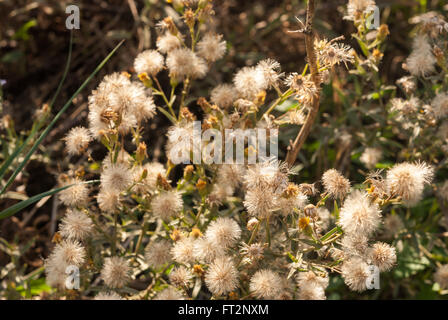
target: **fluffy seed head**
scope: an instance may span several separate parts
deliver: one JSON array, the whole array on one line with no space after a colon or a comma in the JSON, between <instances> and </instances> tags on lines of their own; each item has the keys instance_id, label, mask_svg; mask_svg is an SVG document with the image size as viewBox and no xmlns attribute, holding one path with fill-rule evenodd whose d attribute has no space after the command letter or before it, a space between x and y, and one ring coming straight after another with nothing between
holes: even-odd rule
<instances>
[{"instance_id":1,"label":"fluffy seed head","mask_svg":"<svg viewBox=\"0 0 448 320\"><path fill-rule=\"evenodd\" d=\"M61 236L71 240L79 240L81 241L91 235L93 228L93 222L88 215L78 210L74 209L72 210L68 210L65 216L62 220L62 222L59 228Z\"/></svg>"},{"instance_id":2,"label":"fluffy seed head","mask_svg":"<svg viewBox=\"0 0 448 320\"><path fill-rule=\"evenodd\" d=\"M185 300L185 297L182 295L183 294L172 287L169 287L158 293L154 299L155 300Z\"/></svg>"},{"instance_id":3,"label":"fluffy seed head","mask_svg":"<svg viewBox=\"0 0 448 320\"><path fill-rule=\"evenodd\" d=\"M374 232L379 226L381 219L380 209L376 203L371 203L366 193L356 190L346 199L343 206L340 211L340 218L338 223L347 234L363 234L367 236Z\"/></svg>"},{"instance_id":4,"label":"fluffy seed head","mask_svg":"<svg viewBox=\"0 0 448 320\"><path fill-rule=\"evenodd\" d=\"M309 271L305 272L299 272L296 277L296 282L299 287L304 286L310 285L319 286L323 288L324 289L328 287L329 281L328 273L324 272L325 273L320 273L318 274L312 271Z\"/></svg>"},{"instance_id":5,"label":"fluffy seed head","mask_svg":"<svg viewBox=\"0 0 448 320\"><path fill-rule=\"evenodd\" d=\"M298 300L325 300L326 298L324 289L322 286L316 285L309 283L305 283L299 287L298 290L298 297L297 295Z\"/></svg>"},{"instance_id":6,"label":"fluffy seed head","mask_svg":"<svg viewBox=\"0 0 448 320\"><path fill-rule=\"evenodd\" d=\"M346 194L350 191L350 184L349 180L344 177L340 172L335 169L330 169L325 172L322 177L322 182L326 192L333 197L340 199L344 198Z\"/></svg>"},{"instance_id":7,"label":"fluffy seed head","mask_svg":"<svg viewBox=\"0 0 448 320\"><path fill-rule=\"evenodd\" d=\"M101 292L95 296L94 300L124 300L121 296L114 292Z\"/></svg>"},{"instance_id":8,"label":"fluffy seed head","mask_svg":"<svg viewBox=\"0 0 448 320\"><path fill-rule=\"evenodd\" d=\"M374 265L378 267L380 271L389 271L395 264L397 259L396 254L395 248L385 243L381 242L376 242L370 250L369 257Z\"/></svg>"},{"instance_id":9,"label":"fluffy seed head","mask_svg":"<svg viewBox=\"0 0 448 320\"><path fill-rule=\"evenodd\" d=\"M254 294L255 297L262 299L274 299L281 293L282 287L282 283L281 279L276 272L267 269L263 269L256 272L252 277L250 281L249 287L250 291Z\"/></svg>"},{"instance_id":10,"label":"fluffy seed head","mask_svg":"<svg viewBox=\"0 0 448 320\"><path fill-rule=\"evenodd\" d=\"M74 265L80 267L85 261L86 254L84 249L79 242L70 240L64 240L57 244L49 258L54 264L63 266Z\"/></svg>"},{"instance_id":11,"label":"fluffy seed head","mask_svg":"<svg viewBox=\"0 0 448 320\"><path fill-rule=\"evenodd\" d=\"M124 191L131 185L133 181L133 177L132 172L127 165L120 163L116 163L109 166L105 167L101 175L101 186L103 189L118 192Z\"/></svg>"},{"instance_id":12,"label":"fluffy seed head","mask_svg":"<svg viewBox=\"0 0 448 320\"><path fill-rule=\"evenodd\" d=\"M382 152L380 149L376 148L366 148L360 158L360 161L369 169L373 169L375 166L380 160L382 156Z\"/></svg>"},{"instance_id":13,"label":"fluffy seed head","mask_svg":"<svg viewBox=\"0 0 448 320\"><path fill-rule=\"evenodd\" d=\"M395 215L389 214L384 220L384 234L387 238L391 238L395 237L398 233L400 231L404 228L404 226L403 222L400 217L396 214Z\"/></svg>"},{"instance_id":14,"label":"fluffy seed head","mask_svg":"<svg viewBox=\"0 0 448 320\"><path fill-rule=\"evenodd\" d=\"M195 53L190 50L186 48L177 48L168 53L166 61L167 66L170 72L170 76L175 78L181 81L184 77L198 78L202 78L206 75L208 68L206 62L202 58L198 57Z\"/></svg>"},{"instance_id":15,"label":"fluffy seed head","mask_svg":"<svg viewBox=\"0 0 448 320\"><path fill-rule=\"evenodd\" d=\"M282 75L280 72L280 63L272 59L267 59L260 61L257 66L257 67L261 72L263 75L266 82L267 89L268 88L269 88L277 85L279 82Z\"/></svg>"},{"instance_id":16,"label":"fluffy seed head","mask_svg":"<svg viewBox=\"0 0 448 320\"><path fill-rule=\"evenodd\" d=\"M162 240L155 242L151 243L146 247L145 252L145 257L146 261L150 267L154 269L158 269L167 263L171 261L171 256L170 251L172 246L170 242L166 240Z\"/></svg>"},{"instance_id":17,"label":"fluffy seed head","mask_svg":"<svg viewBox=\"0 0 448 320\"><path fill-rule=\"evenodd\" d=\"M171 190L173 191L169 191L161 192L158 196L154 197L151 203L152 210L155 216L160 218L165 221L167 221L171 218L177 215L181 212L183 205L182 197L180 193L175 190Z\"/></svg>"},{"instance_id":18,"label":"fluffy seed head","mask_svg":"<svg viewBox=\"0 0 448 320\"><path fill-rule=\"evenodd\" d=\"M201 237L195 241L194 246L194 255L195 259L202 263L210 263L216 258L224 255L224 248L216 245L216 244L205 237Z\"/></svg>"},{"instance_id":19,"label":"fluffy seed head","mask_svg":"<svg viewBox=\"0 0 448 320\"><path fill-rule=\"evenodd\" d=\"M423 162L413 163L404 163L398 164L393 167L387 172L386 181L389 194L395 196L400 196L404 204L410 207L416 205L421 200L423 191L425 184L431 183L434 175L434 169L430 166Z\"/></svg>"},{"instance_id":20,"label":"fluffy seed head","mask_svg":"<svg viewBox=\"0 0 448 320\"><path fill-rule=\"evenodd\" d=\"M197 44L197 51L200 56L208 61L213 62L223 57L226 50L226 41L222 41L222 35L212 34L214 33L207 33Z\"/></svg>"},{"instance_id":21,"label":"fluffy seed head","mask_svg":"<svg viewBox=\"0 0 448 320\"><path fill-rule=\"evenodd\" d=\"M180 240L175 243L171 250L171 254L173 258L176 262L185 264L194 262L194 247L195 241L192 237L187 237Z\"/></svg>"},{"instance_id":22,"label":"fluffy seed head","mask_svg":"<svg viewBox=\"0 0 448 320\"><path fill-rule=\"evenodd\" d=\"M88 185L83 182L77 178L73 179L70 179L63 184L63 186L74 184L74 185L64 190L60 191L59 196L60 201L65 205L69 207L73 207L82 206L86 204L88 200L89 190Z\"/></svg>"},{"instance_id":23,"label":"fluffy seed head","mask_svg":"<svg viewBox=\"0 0 448 320\"><path fill-rule=\"evenodd\" d=\"M211 102L217 105L222 108L226 109L231 107L236 99L236 90L234 86L230 84L220 84L211 91Z\"/></svg>"},{"instance_id":24,"label":"fluffy seed head","mask_svg":"<svg viewBox=\"0 0 448 320\"><path fill-rule=\"evenodd\" d=\"M435 64L437 61L432 51L432 48L426 35L419 35L414 39L413 46L413 50L411 54L406 61L406 66L410 73L415 76L419 76L424 77L434 72L435 70Z\"/></svg>"},{"instance_id":25,"label":"fluffy seed head","mask_svg":"<svg viewBox=\"0 0 448 320\"><path fill-rule=\"evenodd\" d=\"M231 247L238 241L241 236L241 230L239 226L236 221L230 218L220 217L215 220L211 222L206 231L205 236L210 242L217 246L221 246L225 248Z\"/></svg>"},{"instance_id":26,"label":"fluffy seed head","mask_svg":"<svg viewBox=\"0 0 448 320\"><path fill-rule=\"evenodd\" d=\"M176 267L170 272L169 277L170 283L176 287L187 288L189 287L193 278L193 275L190 270L183 266L178 266L180 267Z\"/></svg>"},{"instance_id":27,"label":"fluffy seed head","mask_svg":"<svg viewBox=\"0 0 448 320\"><path fill-rule=\"evenodd\" d=\"M342 238L341 243L345 256L363 256L366 254L368 247L368 238L365 234L361 233L354 233L352 234L347 234Z\"/></svg>"},{"instance_id":28,"label":"fluffy seed head","mask_svg":"<svg viewBox=\"0 0 448 320\"><path fill-rule=\"evenodd\" d=\"M118 191L112 190L108 190L104 188L101 188L97 196L97 201L100 209L104 212L111 213L115 211L118 207L120 204L120 194Z\"/></svg>"},{"instance_id":29,"label":"fluffy seed head","mask_svg":"<svg viewBox=\"0 0 448 320\"><path fill-rule=\"evenodd\" d=\"M448 94L446 93L438 93L431 103L434 115L436 119L440 119L446 117L448 114Z\"/></svg>"},{"instance_id":30,"label":"fluffy seed head","mask_svg":"<svg viewBox=\"0 0 448 320\"><path fill-rule=\"evenodd\" d=\"M253 100L259 92L267 88L267 82L261 69L256 67L244 67L239 71L235 74L233 81L235 87L242 98L250 100Z\"/></svg>"},{"instance_id":31,"label":"fluffy seed head","mask_svg":"<svg viewBox=\"0 0 448 320\"><path fill-rule=\"evenodd\" d=\"M369 275L368 265L360 258L355 257L348 260L344 261L341 268L343 278L346 285L353 291L361 292L367 290L366 280L368 279Z\"/></svg>"},{"instance_id":32,"label":"fluffy seed head","mask_svg":"<svg viewBox=\"0 0 448 320\"><path fill-rule=\"evenodd\" d=\"M154 76L161 71L164 66L164 59L162 55L158 52L154 50L147 50L140 53L136 58L134 62L134 68L138 74L146 72L146 73Z\"/></svg>"},{"instance_id":33,"label":"fluffy seed head","mask_svg":"<svg viewBox=\"0 0 448 320\"><path fill-rule=\"evenodd\" d=\"M162 36L160 36L157 40L156 45L159 51L163 53L168 53L173 50L178 48L181 46L181 42L179 38L167 32Z\"/></svg>"},{"instance_id":34,"label":"fluffy seed head","mask_svg":"<svg viewBox=\"0 0 448 320\"><path fill-rule=\"evenodd\" d=\"M130 267L127 260L124 258L115 256L113 257L106 258L104 264L103 268L101 272L101 276L104 281L106 285L112 288L122 288L130 279Z\"/></svg>"},{"instance_id":35,"label":"fluffy seed head","mask_svg":"<svg viewBox=\"0 0 448 320\"><path fill-rule=\"evenodd\" d=\"M78 155L84 152L87 148L92 139L90 132L87 128L81 127L76 127L71 129L65 138L66 149L69 155Z\"/></svg>"},{"instance_id":36,"label":"fluffy seed head","mask_svg":"<svg viewBox=\"0 0 448 320\"><path fill-rule=\"evenodd\" d=\"M238 272L232 260L228 257L217 257L209 267L205 275L205 281L208 288L213 294L217 296L221 296L227 294L232 291L236 289L238 285Z\"/></svg>"}]
</instances>

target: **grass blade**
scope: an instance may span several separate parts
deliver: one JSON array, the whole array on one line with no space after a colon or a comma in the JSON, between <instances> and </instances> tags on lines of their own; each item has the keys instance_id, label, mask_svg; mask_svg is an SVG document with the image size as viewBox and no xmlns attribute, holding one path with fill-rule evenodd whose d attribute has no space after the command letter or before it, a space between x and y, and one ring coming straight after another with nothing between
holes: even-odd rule
<instances>
[{"instance_id":1,"label":"grass blade","mask_svg":"<svg viewBox=\"0 0 448 320\"><path fill-rule=\"evenodd\" d=\"M18 167L10 177L0 192L0 194L3 194L9 185L13 182L15 178L18 174L22 170L38 147L43 140L48 134L54 125L71 104L73 100L85 87L91 80L103 67L112 56L118 49L124 41L123 39L109 54L96 68L83 83L66 103L53 119L47 127L42 133L34 144Z\"/></svg>"},{"instance_id":2,"label":"grass blade","mask_svg":"<svg viewBox=\"0 0 448 320\"><path fill-rule=\"evenodd\" d=\"M53 189L50 190L39 194L29 198L29 199L22 201L21 201L14 205L0 212L0 220L7 218L15 214L21 210L38 201L45 197L53 195L61 191L69 188L75 185L76 184L73 184L69 185ZM92 181L87 181L82 183L89 184L96 183L100 181L98 180L90 180Z\"/></svg>"},{"instance_id":3,"label":"grass blade","mask_svg":"<svg viewBox=\"0 0 448 320\"><path fill-rule=\"evenodd\" d=\"M38 132L41 126L37 125L32 127L32 129L30 134L25 141L21 145L16 147L12 154L8 157L0 169L0 180L1 180L9 167L15 159L23 150L34 138L34 137ZM71 61L73 42L73 32L72 30L70 37L69 49L67 61L65 69L63 75L56 91L49 105L51 110L53 106L55 101L59 94L68 73Z\"/></svg>"}]
</instances>

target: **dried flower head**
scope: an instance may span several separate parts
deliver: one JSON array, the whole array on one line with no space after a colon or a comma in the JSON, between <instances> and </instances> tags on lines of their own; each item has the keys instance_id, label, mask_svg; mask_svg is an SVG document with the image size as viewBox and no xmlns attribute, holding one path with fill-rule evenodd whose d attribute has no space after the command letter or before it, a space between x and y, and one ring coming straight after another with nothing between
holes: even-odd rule
<instances>
[{"instance_id":1,"label":"dried flower head","mask_svg":"<svg viewBox=\"0 0 448 320\"><path fill-rule=\"evenodd\" d=\"M190 50L186 48L179 48L173 50L169 52L166 60L166 64L170 72L170 76L180 81L187 77L194 78L203 78L206 74L208 70L207 64L202 58L198 57L195 53Z\"/></svg>"},{"instance_id":2,"label":"dried flower head","mask_svg":"<svg viewBox=\"0 0 448 320\"><path fill-rule=\"evenodd\" d=\"M346 199L340 211L340 218L338 223L347 234L363 234L368 236L374 232L378 227L381 221L381 212L378 205L370 201L366 193L356 190Z\"/></svg>"},{"instance_id":3,"label":"dried flower head","mask_svg":"<svg viewBox=\"0 0 448 320\"><path fill-rule=\"evenodd\" d=\"M221 246L225 248L233 246L241 237L241 230L238 224L234 219L224 217L220 217L215 220L211 222L207 229L205 233L205 237L212 243L217 246Z\"/></svg>"},{"instance_id":4,"label":"dried flower head","mask_svg":"<svg viewBox=\"0 0 448 320\"><path fill-rule=\"evenodd\" d=\"M341 269L343 278L346 285L353 291L361 292L367 289L366 281L370 275L367 263L366 263L360 258L354 257L343 262Z\"/></svg>"},{"instance_id":5,"label":"dried flower head","mask_svg":"<svg viewBox=\"0 0 448 320\"><path fill-rule=\"evenodd\" d=\"M177 290L172 287L168 287L170 288L167 288L158 293L154 299L155 300L185 300L185 298L181 292Z\"/></svg>"},{"instance_id":6,"label":"dried flower head","mask_svg":"<svg viewBox=\"0 0 448 320\"><path fill-rule=\"evenodd\" d=\"M64 237L71 240L82 240L88 237L92 233L93 229L93 223L89 216L81 211L74 209L72 210L68 210L65 216L62 220L60 227L60 234Z\"/></svg>"},{"instance_id":7,"label":"dried flower head","mask_svg":"<svg viewBox=\"0 0 448 320\"><path fill-rule=\"evenodd\" d=\"M434 173L434 169L430 166L423 162L411 163L404 163L398 164L393 167L387 172L386 181L389 194L393 196L400 196L404 204L411 207L417 204L421 199L425 184L428 184L432 181Z\"/></svg>"},{"instance_id":8,"label":"dried flower head","mask_svg":"<svg viewBox=\"0 0 448 320\"><path fill-rule=\"evenodd\" d=\"M373 264L377 266L380 271L389 271L395 264L397 259L396 254L395 248L385 243L381 242L376 242L372 247L369 253L369 257Z\"/></svg>"},{"instance_id":9,"label":"dried flower head","mask_svg":"<svg viewBox=\"0 0 448 320\"><path fill-rule=\"evenodd\" d=\"M194 262L194 251L195 239L194 239L190 237L185 237L176 242L175 243L171 250L171 254L173 258L176 262L185 264Z\"/></svg>"},{"instance_id":10,"label":"dried flower head","mask_svg":"<svg viewBox=\"0 0 448 320\"><path fill-rule=\"evenodd\" d=\"M187 288L190 286L193 278L193 274L190 270L183 266L178 266L180 267L176 267L170 272L169 277L170 283L176 287Z\"/></svg>"},{"instance_id":11,"label":"dried flower head","mask_svg":"<svg viewBox=\"0 0 448 320\"><path fill-rule=\"evenodd\" d=\"M281 279L277 273L273 271L267 269L263 269L258 271L254 274L250 280L249 289L253 293L255 297L262 299L274 299L281 293L282 287L282 283Z\"/></svg>"},{"instance_id":12,"label":"dried flower head","mask_svg":"<svg viewBox=\"0 0 448 320\"><path fill-rule=\"evenodd\" d=\"M167 191L162 192L151 200L151 207L154 215L166 221L180 213L183 207L183 203L181 194L175 190Z\"/></svg>"},{"instance_id":13,"label":"dried flower head","mask_svg":"<svg viewBox=\"0 0 448 320\"><path fill-rule=\"evenodd\" d=\"M136 58L134 62L134 68L138 75L145 72L150 75L154 76L162 70L164 66L164 57L158 52L154 50L147 50L140 53Z\"/></svg>"},{"instance_id":14,"label":"dried flower head","mask_svg":"<svg viewBox=\"0 0 448 320\"><path fill-rule=\"evenodd\" d=\"M102 168L104 169L101 175L101 186L103 189L112 191L119 192L126 190L133 182L133 177L132 172L126 164L120 163L116 163L109 166Z\"/></svg>"},{"instance_id":15,"label":"dried flower head","mask_svg":"<svg viewBox=\"0 0 448 320\"><path fill-rule=\"evenodd\" d=\"M211 102L219 106L219 107L227 109L231 107L236 99L236 90L234 86L230 84L220 84L211 91L211 99L210 97Z\"/></svg>"},{"instance_id":16,"label":"dried flower head","mask_svg":"<svg viewBox=\"0 0 448 320\"><path fill-rule=\"evenodd\" d=\"M94 300L124 300L121 296L114 292L101 292L95 296Z\"/></svg>"},{"instance_id":17,"label":"dried flower head","mask_svg":"<svg viewBox=\"0 0 448 320\"><path fill-rule=\"evenodd\" d=\"M335 169L329 169L323 174L322 178L322 182L326 192L331 196L335 198L342 199L344 198L346 194L350 191L350 183L348 179L343 176L340 172Z\"/></svg>"},{"instance_id":18,"label":"dried flower head","mask_svg":"<svg viewBox=\"0 0 448 320\"><path fill-rule=\"evenodd\" d=\"M104 281L106 285L112 288L121 288L127 284L130 279L130 274L131 270L128 261L124 258L115 256L113 257L106 258L103 267L101 271L101 276Z\"/></svg>"},{"instance_id":19,"label":"dried flower head","mask_svg":"<svg viewBox=\"0 0 448 320\"><path fill-rule=\"evenodd\" d=\"M315 84L311 79L310 75L306 75L304 76L300 74L296 73L291 73L285 80L285 85L287 85L290 89L294 90L296 97L300 103L307 105L311 102L314 96L318 93L318 89Z\"/></svg>"},{"instance_id":20,"label":"dried flower head","mask_svg":"<svg viewBox=\"0 0 448 320\"><path fill-rule=\"evenodd\" d=\"M213 295L220 296L227 294L236 289L238 284L238 272L231 258L223 256L216 259L210 265L205 275L205 282L208 288L213 294Z\"/></svg>"},{"instance_id":21,"label":"dried flower head","mask_svg":"<svg viewBox=\"0 0 448 320\"><path fill-rule=\"evenodd\" d=\"M75 179L70 179L63 183L63 186L74 185L64 190L60 191L59 196L60 201L65 205L69 207L76 207L85 205L88 201L89 191L88 185L77 178L73 178Z\"/></svg>"},{"instance_id":22,"label":"dried flower head","mask_svg":"<svg viewBox=\"0 0 448 320\"><path fill-rule=\"evenodd\" d=\"M92 139L91 133L87 128L81 127L76 127L71 129L64 139L66 144L66 149L69 155L78 155L84 152L87 148Z\"/></svg>"},{"instance_id":23,"label":"dried flower head","mask_svg":"<svg viewBox=\"0 0 448 320\"><path fill-rule=\"evenodd\" d=\"M145 257L146 261L151 268L155 269L159 269L167 263L171 261L171 256L170 251L172 246L170 242L166 240L161 240L154 242L150 243L145 249Z\"/></svg>"},{"instance_id":24,"label":"dried flower head","mask_svg":"<svg viewBox=\"0 0 448 320\"><path fill-rule=\"evenodd\" d=\"M198 55L207 60L208 61L213 62L223 57L225 53L226 49L226 41L222 40L222 35L219 35L211 33L207 33L197 44L197 49Z\"/></svg>"}]
</instances>

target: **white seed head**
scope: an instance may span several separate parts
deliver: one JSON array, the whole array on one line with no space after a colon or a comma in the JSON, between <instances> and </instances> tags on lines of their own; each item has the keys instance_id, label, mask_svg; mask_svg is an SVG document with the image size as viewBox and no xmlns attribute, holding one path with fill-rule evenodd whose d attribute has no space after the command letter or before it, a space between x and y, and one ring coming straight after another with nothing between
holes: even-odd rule
<instances>
[{"instance_id":1,"label":"white seed head","mask_svg":"<svg viewBox=\"0 0 448 320\"><path fill-rule=\"evenodd\" d=\"M375 203L371 203L366 193L356 190L346 199L340 211L340 218L338 223L347 234L363 234L367 236L371 235L378 228L381 221L381 212L378 205Z\"/></svg>"},{"instance_id":2,"label":"white seed head","mask_svg":"<svg viewBox=\"0 0 448 320\"><path fill-rule=\"evenodd\" d=\"M154 76L162 70L164 66L164 57L158 52L154 50L147 50L140 53L136 58L134 62L134 68L137 73L140 74L145 72L150 75Z\"/></svg>"},{"instance_id":3,"label":"white seed head","mask_svg":"<svg viewBox=\"0 0 448 320\"><path fill-rule=\"evenodd\" d=\"M172 247L171 243L166 240L161 240L149 244L145 250L145 257L146 261L151 268L155 269L159 269L167 263L171 261L171 256L170 251Z\"/></svg>"},{"instance_id":4,"label":"white seed head","mask_svg":"<svg viewBox=\"0 0 448 320\"><path fill-rule=\"evenodd\" d=\"M231 258L227 257L217 257L209 267L205 275L205 281L208 288L213 294L213 295L220 296L227 294L236 289L238 285L238 272Z\"/></svg>"},{"instance_id":5,"label":"white seed head","mask_svg":"<svg viewBox=\"0 0 448 320\"><path fill-rule=\"evenodd\" d=\"M59 228L61 236L68 239L73 240L79 240L81 241L90 236L93 230L93 223L90 217L85 213L81 211L75 209L71 210L69 209L63 219Z\"/></svg>"},{"instance_id":6,"label":"white seed head","mask_svg":"<svg viewBox=\"0 0 448 320\"><path fill-rule=\"evenodd\" d=\"M103 268L101 272L101 276L104 281L106 285L112 288L121 288L129 282L130 278L130 274L131 270L128 261L124 258L115 256L113 257L106 258L104 264Z\"/></svg>"}]
</instances>

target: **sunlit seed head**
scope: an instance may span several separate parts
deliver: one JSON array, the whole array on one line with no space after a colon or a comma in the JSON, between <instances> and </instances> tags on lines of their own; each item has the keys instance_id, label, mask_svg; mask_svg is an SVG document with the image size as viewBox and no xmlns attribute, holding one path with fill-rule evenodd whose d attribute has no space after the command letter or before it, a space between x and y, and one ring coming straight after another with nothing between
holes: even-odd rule
<instances>
[{"instance_id":1,"label":"sunlit seed head","mask_svg":"<svg viewBox=\"0 0 448 320\"><path fill-rule=\"evenodd\" d=\"M113 288L121 288L127 284L130 280L130 274L131 270L128 262L125 258L121 257L113 256L115 257L106 258L101 272L101 276L107 286Z\"/></svg>"}]
</instances>

